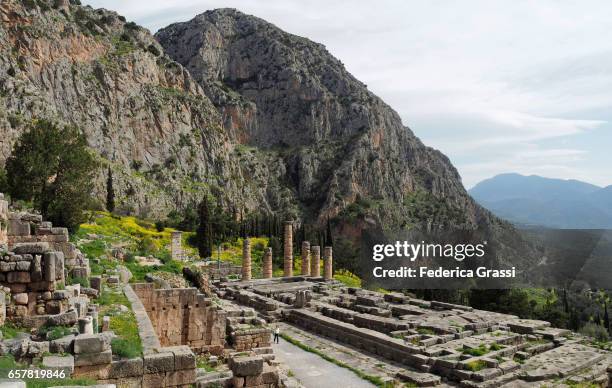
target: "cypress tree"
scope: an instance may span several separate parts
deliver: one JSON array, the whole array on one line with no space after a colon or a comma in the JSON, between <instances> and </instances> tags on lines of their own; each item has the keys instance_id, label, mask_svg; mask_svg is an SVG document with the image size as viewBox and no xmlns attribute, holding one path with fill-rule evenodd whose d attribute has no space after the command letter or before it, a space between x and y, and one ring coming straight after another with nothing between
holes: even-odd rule
<instances>
[{"instance_id":1,"label":"cypress tree","mask_svg":"<svg viewBox=\"0 0 612 388\"><path fill-rule=\"evenodd\" d=\"M198 207L199 224L196 232L197 246L199 253L200 257L205 258L210 257L212 253L212 231L208 200L205 197L201 202Z\"/></svg>"},{"instance_id":2,"label":"cypress tree","mask_svg":"<svg viewBox=\"0 0 612 388\"><path fill-rule=\"evenodd\" d=\"M333 246L333 240L331 227L331 223L329 218L329 216L327 220L326 233L325 242L326 246Z\"/></svg>"},{"instance_id":3,"label":"cypress tree","mask_svg":"<svg viewBox=\"0 0 612 388\"><path fill-rule=\"evenodd\" d=\"M106 189L107 193L106 200L106 208L108 212L114 212L115 208L115 194L113 184L113 180L112 171L110 167L108 169Z\"/></svg>"}]
</instances>

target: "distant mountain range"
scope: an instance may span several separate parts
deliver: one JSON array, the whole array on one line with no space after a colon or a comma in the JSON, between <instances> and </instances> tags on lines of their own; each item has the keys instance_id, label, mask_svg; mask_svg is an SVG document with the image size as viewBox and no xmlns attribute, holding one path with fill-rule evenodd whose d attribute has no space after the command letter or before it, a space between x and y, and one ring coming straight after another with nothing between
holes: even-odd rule
<instances>
[{"instance_id":1,"label":"distant mountain range","mask_svg":"<svg viewBox=\"0 0 612 388\"><path fill-rule=\"evenodd\" d=\"M612 185L603 188L598 186L576 180L566 180L546 178L534 175L528 176L512 173L498 175L479 183L473 188L469 192L475 200L498 216L520 225L538 225L556 228L593 229L601 228L612 229Z\"/></svg>"}]
</instances>

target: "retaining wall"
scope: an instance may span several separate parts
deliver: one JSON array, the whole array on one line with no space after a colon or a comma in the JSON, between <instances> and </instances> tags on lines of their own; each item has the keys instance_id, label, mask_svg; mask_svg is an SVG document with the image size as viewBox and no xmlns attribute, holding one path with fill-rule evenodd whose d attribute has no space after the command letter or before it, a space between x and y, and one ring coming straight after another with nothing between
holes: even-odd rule
<instances>
[{"instance_id":1,"label":"retaining wall","mask_svg":"<svg viewBox=\"0 0 612 388\"><path fill-rule=\"evenodd\" d=\"M211 298L199 293L196 288L155 289L153 284L147 283L133 284L134 291L142 303L160 341L162 346L187 345L197 352L209 352L213 354L221 354L225 344L226 320L226 312L214 304Z\"/></svg>"}]
</instances>

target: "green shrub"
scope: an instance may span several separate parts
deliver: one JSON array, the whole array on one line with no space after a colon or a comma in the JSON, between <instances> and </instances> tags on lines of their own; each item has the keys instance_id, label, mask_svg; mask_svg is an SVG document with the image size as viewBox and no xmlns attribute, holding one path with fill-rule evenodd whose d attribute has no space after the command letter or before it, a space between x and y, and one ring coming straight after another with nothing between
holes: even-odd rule
<instances>
[{"instance_id":1,"label":"green shrub","mask_svg":"<svg viewBox=\"0 0 612 388\"><path fill-rule=\"evenodd\" d=\"M54 327L44 326L39 329L39 335L45 336L47 340L55 340L72 334L72 328L64 326L56 326Z\"/></svg>"},{"instance_id":2,"label":"green shrub","mask_svg":"<svg viewBox=\"0 0 612 388\"><path fill-rule=\"evenodd\" d=\"M486 362L482 360L473 360L475 361L471 361L466 364L468 370L473 371L471 372L476 372L486 368Z\"/></svg>"},{"instance_id":3,"label":"green shrub","mask_svg":"<svg viewBox=\"0 0 612 388\"><path fill-rule=\"evenodd\" d=\"M0 331L2 332L4 340L5 339L10 339L14 338L20 333L28 332L28 329L15 326L13 323L5 323L5 325L1 326L0 327Z\"/></svg>"},{"instance_id":4,"label":"green shrub","mask_svg":"<svg viewBox=\"0 0 612 388\"><path fill-rule=\"evenodd\" d=\"M477 348L465 349L463 351L464 354L468 354L476 357L481 356L488 353L489 351L486 346L485 344L480 344Z\"/></svg>"},{"instance_id":5,"label":"green shrub","mask_svg":"<svg viewBox=\"0 0 612 388\"><path fill-rule=\"evenodd\" d=\"M490 345L489 348L490 351L495 351L500 350L504 348L505 347L497 343L494 343Z\"/></svg>"},{"instance_id":6,"label":"green shrub","mask_svg":"<svg viewBox=\"0 0 612 388\"><path fill-rule=\"evenodd\" d=\"M140 340L137 322L133 312L126 312L111 317L110 322L110 328L118 337L111 342L112 353L125 358L133 358L142 355L142 344Z\"/></svg>"},{"instance_id":7,"label":"green shrub","mask_svg":"<svg viewBox=\"0 0 612 388\"><path fill-rule=\"evenodd\" d=\"M609 340L609 335L605 328L601 326L591 322L589 322L582 327L579 332L584 335L595 339L600 342L605 342Z\"/></svg>"},{"instance_id":8,"label":"green shrub","mask_svg":"<svg viewBox=\"0 0 612 388\"><path fill-rule=\"evenodd\" d=\"M114 338L111 343L112 353L121 357L122 358L133 358L141 356L141 349L135 348L133 341L128 340L121 338Z\"/></svg>"},{"instance_id":9,"label":"green shrub","mask_svg":"<svg viewBox=\"0 0 612 388\"><path fill-rule=\"evenodd\" d=\"M68 285L72 285L79 284L82 286L80 287L86 287L86 288L90 287L90 283L88 278L80 277L74 277L70 276L67 280Z\"/></svg>"}]
</instances>

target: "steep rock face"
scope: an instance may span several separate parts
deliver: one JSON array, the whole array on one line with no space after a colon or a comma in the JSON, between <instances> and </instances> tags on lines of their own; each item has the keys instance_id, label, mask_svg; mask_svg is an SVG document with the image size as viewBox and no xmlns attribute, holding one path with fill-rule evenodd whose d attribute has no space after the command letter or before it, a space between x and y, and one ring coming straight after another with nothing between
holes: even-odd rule
<instances>
[{"instance_id":1,"label":"steep rock face","mask_svg":"<svg viewBox=\"0 0 612 388\"><path fill-rule=\"evenodd\" d=\"M314 206L320 217L335 216L345 207L360 197L401 205L407 195L418 190L425 190L438 197L442 197L466 211L468 223L475 224L479 211L464 190L457 172L444 155L422 144L402 122L395 112L357 80L321 45L287 33L262 20L231 9L222 9L204 13L185 23L177 23L159 31L156 36L169 55L188 69L226 118L224 123L233 140L266 150L282 149L278 154L284 161L299 199L307 207Z\"/></svg>"},{"instance_id":2,"label":"steep rock face","mask_svg":"<svg viewBox=\"0 0 612 388\"><path fill-rule=\"evenodd\" d=\"M102 162L97 191L103 199L105 173L107 164L113 171L120 207L143 215L163 216L171 209L191 204L206 191L214 191L226 203L238 200L246 185L231 143L223 128L220 116L200 87L183 67L169 58L150 33L113 12L46 0L27 2L3 1L0 10L0 166L10 154L14 141L33 119L46 118L81 128ZM247 198L252 207L259 201L254 193Z\"/></svg>"},{"instance_id":3,"label":"steep rock face","mask_svg":"<svg viewBox=\"0 0 612 388\"><path fill-rule=\"evenodd\" d=\"M423 230L476 230L481 238L493 240L500 262L513 257L527 258L523 240L510 225L497 219L474 202L464 189L459 175L446 156L422 143L401 121L399 115L350 74L339 60L335 58L321 45L304 38L289 34L260 19L232 9L221 9L204 13L187 22L173 24L159 31L156 36L168 55L188 69L214 103L223 118L224 125L232 141L250 146L255 154L264 153L278 165L285 165L287 182L299 203L302 216L324 223L326 219L336 217L336 228L345 236L359 237L375 218L384 229L416 225Z\"/></svg>"}]
</instances>

